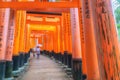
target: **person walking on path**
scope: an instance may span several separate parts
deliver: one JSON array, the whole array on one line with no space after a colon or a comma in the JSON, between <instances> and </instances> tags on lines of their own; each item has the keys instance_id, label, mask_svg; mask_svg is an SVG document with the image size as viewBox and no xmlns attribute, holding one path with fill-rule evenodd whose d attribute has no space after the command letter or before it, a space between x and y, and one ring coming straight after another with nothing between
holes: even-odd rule
<instances>
[{"instance_id":1,"label":"person walking on path","mask_svg":"<svg viewBox=\"0 0 120 80\"><path fill-rule=\"evenodd\" d=\"M40 53L40 49L38 45L36 48L36 51L37 59L39 59Z\"/></svg>"}]
</instances>

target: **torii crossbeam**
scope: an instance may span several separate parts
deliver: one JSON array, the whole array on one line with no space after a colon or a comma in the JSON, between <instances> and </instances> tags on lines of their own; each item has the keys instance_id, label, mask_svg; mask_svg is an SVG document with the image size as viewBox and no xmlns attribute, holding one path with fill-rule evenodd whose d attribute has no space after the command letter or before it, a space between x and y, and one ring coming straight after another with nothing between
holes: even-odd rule
<instances>
[{"instance_id":1,"label":"torii crossbeam","mask_svg":"<svg viewBox=\"0 0 120 80\"><path fill-rule=\"evenodd\" d=\"M69 1L65 2L35 2L37 1L31 2L0 2L0 8L10 8L14 9L27 10L38 10L42 8L74 8L78 7L78 3L77 0L75 1L71 1L67 2Z\"/></svg>"}]
</instances>

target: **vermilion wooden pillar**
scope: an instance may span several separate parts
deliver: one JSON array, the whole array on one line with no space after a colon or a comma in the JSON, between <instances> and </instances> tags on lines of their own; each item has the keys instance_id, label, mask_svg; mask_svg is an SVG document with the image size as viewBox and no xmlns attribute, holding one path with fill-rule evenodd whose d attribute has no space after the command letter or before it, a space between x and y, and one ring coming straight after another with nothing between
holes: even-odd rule
<instances>
[{"instance_id":1,"label":"vermilion wooden pillar","mask_svg":"<svg viewBox=\"0 0 120 80\"><path fill-rule=\"evenodd\" d=\"M62 19L63 33L63 39L64 45L64 49L63 54L64 52L63 57L63 63L66 67L67 66L68 56L67 58L68 52L68 40L67 29L68 31L67 27L68 29L67 22L67 16L66 15L68 14L63 12L62 15Z\"/></svg>"},{"instance_id":2,"label":"vermilion wooden pillar","mask_svg":"<svg viewBox=\"0 0 120 80\"><path fill-rule=\"evenodd\" d=\"M53 44L51 37L52 39L52 35L50 30L48 33L48 40L47 38L48 42L48 48L49 46L48 51L51 52L53 48L52 42Z\"/></svg>"},{"instance_id":3,"label":"vermilion wooden pillar","mask_svg":"<svg viewBox=\"0 0 120 80\"><path fill-rule=\"evenodd\" d=\"M26 42L25 47L25 52L28 53L30 49L30 40L31 28L30 24L26 24L26 30L25 28L26 33L25 37L26 36L25 44Z\"/></svg>"},{"instance_id":4,"label":"vermilion wooden pillar","mask_svg":"<svg viewBox=\"0 0 120 80\"><path fill-rule=\"evenodd\" d=\"M25 47L25 39L24 41L25 36L23 35L26 33L24 33L26 25L26 11L21 11L21 15L20 28L21 26L20 30L20 34L19 47L20 60L20 64L19 67L22 68L24 67L24 63L26 63L26 59L25 58L27 57L24 57L28 54L25 54L24 47L25 49L24 45Z\"/></svg>"},{"instance_id":5,"label":"vermilion wooden pillar","mask_svg":"<svg viewBox=\"0 0 120 80\"><path fill-rule=\"evenodd\" d=\"M70 18L70 13L66 13L66 17L65 15L66 19L66 23L65 28L66 26L66 33L65 31L67 38L66 36L67 40L66 42L67 42L66 46L67 44L67 48L68 54L72 54L72 39L71 41L72 37L71 39L72 34L71 36L71 31Z\"/></svg>"},{"instance_id":6,"label":"vermilion wooden pillar","mask_svg":"<svg viewBox=\"0 0 120 80\"><path fill-rule=\"evenodd\" d=\"M119 76L120 70L120 60L119 55L120 57L120 51L118 39L118 35L117 34L115 22L112 8L111 0L94 0L91 2L90 0L89 3L91 7L92 14L95 32L95 34L97 45L96 44L97 49L99 65L100 76L101 80L120 80L120 74Z\"/></svg>"},{"instance_id":7,"label":"vermilion wooden pillar","mask_svg":"<svg viewBox=\"0 0 120 80\"><path fill-rule=\"evenodd\" d=\"M51 30L49 34L50 38L50 44L49 42L50 51L54 50L53 49L53 38L52 37L53 35Z\"/></svg>"},{"instance_id":8,"label":"vermilion wooden pillar","mask_svg":"<svg viewBox=\"0 0 120 80\"><path fill-rule=\"evenodd\" d=\"M44 33L42 33L43 35L40 37L42 37L42 50L44 50L44 45L43 47L44 43L44 37Z\"/></svg>"},{"instance_id":9,"label":"vermilion wooden pillar","mask_svg":"<svg viewBox=\"0 0 120 80\"><path fill-rule=\"evenodd\" d=\"M45 43L46 45L45 38L45 34L44 32L43 39L43 50L45 50Z\"/></svg>"},{"instance_id":10,"label":"vermilion wooden pillar","mask_svg":"<svg viewBox=\"0 0 120 80\"><path fill-rule=\"evenodd\" d=\"M82 59L81 44L80 34L80 30L79 27L80 29L79 25L80 27L79 23L78 8L71 8L70 11L71 19L71 23L72 37L72 59L73 65L72 63L73 76L74 80L81 80L82 78Z\"/></svg>"},{"instance_id":11,"label":"vermilion wooden pillar","mask_svg":"<svg viewBox=\"0 0 120 80\"><path fill-rule=\"evenodd\" d=\"M60 25L55 26L57 27L57 33L58 45L58 49L57 53L60 53L60 42L61 44L60 39Z\"/></svg>"},{"instance_id":12,"label":"vermilion wooden pillar","mask_svg":"<svg viewBox=\"0 0 120 80\"><path fill-rule=\"evenodd\" d=\"M64 50L65 52L64 53L65 57L64 55L65 59L65 65L66 65L70 68L71 68L71 64L72 60L71 62L72 52L72 48L70 47L72 47L71 43L72 45L71 36L71 32L70 19L70 13L63 13L63 23L64 29L63 27L64 33L63 37L64 35Z\"/></svg>"},{"instance_id":13,"label":"vermilion wooden pillar","mask_svg":"<svg viewBox=\"0 0 120 80\"><path fill-rule=\"evenodd\" d=\"M64 48L65 50L63 51L68 51L68 31L67 18L67 13L64 13L62 14L63 18L63 23L64 29L63 27L64 31L64 45L65 43Z\"/></svg>"},{"instance_id":14,"label":"vermilion wooden pillar","mask_svg":"<svg viewBox=\"0 0 120 80\"><path fill-rule=\"evenodd\" d=\"M24 33L24 52L27 53L26 46L27 48L27 28L28 24L26 22L25 26L24 30L25 28ZM26 15L27 15L27 14L26 13ZM26 17L27 19L27 16Z\"/></svg>"},{"instance_id":15,"label":"vermilion wooden pillar","mask_svg":"<svg viewBox=\"0 0 120 80\"><path fill-rule=\"evenodd\" d=\"M60 18L60 60L63 64L64 62L64 54L65 48L65 44L64 44L65 42L64 39L65 41L64 36L64 31L65 33L64 28L65 28L64 25L64 18L63 14L65 13L62 13L62 16Z\"/></svg>"},{"instance_id":16,"label":"vermilion wooden pillar","mask_svg":"<svg viewBox=\"0 0 120 80\"><path fill-rule=\"evenodd\" d=\"M28 60L30 56L31 49L30 44L30 40L31 28L30 24L26 24L26 17L22 18L25 20L24 25L23 23L24 29L23 33L24 31L24 36L23 34L24 38L24 46L23 44L24 49L23 47L24 53L24 65L27 65L28 64ZM26 16L26 13L24 13L25 15L23 16Z\"/></svg>"},{"instance_id":17,"label":"vermilion wooden pillar","mask_svg":"<svg viewBox=\"0 0 120 80\"><path fill-rule=\"evenodd\" d=\"M60 29L60 35L61 33L60 37L61 41L60 39L61 43L61 46L60 44L61 48L61 53L63 56L64 52L64 22L63 24L64 20L63 22L63 16L62 16L61 15L60 22L60 26L61 24ZM63 15L63 12L62 14Z\"/></svg>"},{"instance_id":18,"label":"vermilion wooden pillar","mask_svg":"<svg viewBox=\"0 0 120 80\"><path fill-rule=\"evenodd\" d=\"M57 27L57 33L58 45L58 49L57 53L58 59L57 57L58 61L62 61L61 56L61 40L60 42L61 38L60 40L61 36L60 38L61 34L60 32L61 30L60 26L61 27L59 24L55 27Z\"/></svg>"},{"instance_id":19,"label":"vermilion wooden pillar","mask_svg":"<svg viewBox=\"0 0 120 80\"><path fill-rule=\"evenodd\" d=\"M46 35L47 40L46 38L47 42L47 50L48 52L50 48L49 44L50 46L49 42L50 44L50 38L48 30L47 33L47 37Z\"/></svg>"},{"instance_id":20,"label":"vermilion wooden pillar","mask_svg":"<svg viewBox=\"0 0 120 80\"><path fill-rule=\"evenodd\" d=\"M45 32L44 39L44 49L45 51L47 49L46 45L47 47L47 37L46 39L47 34Z\"/></svg>"},{"instance_id":21,"label":"vermilion wooden pillar","mask_svg":"<svg viewBox=\"0 0 120 80\"><path fill-rule=\"evenodd\" d=\"M94 16L91 15L90 0L82 0L83 15L83 21L84 33L85 39L84 37L85 43L85 53L86 59L87 73L87 79L90 80L100 80L100 77L98 63L97 54L96 43L95 38L94 27L93 18L92 17Z\"/></svg>"},{"instance_id":22,"label":"vermilion wooden pillar","mask_svg":"<svg viewBox=\"0 0 120 80\"><path fill-rule=\"evenodd\" d=\"M45 32L44 39L44 49L45 51L47 49L46 45L47 47L47 37L46 39L47 34Z\"/></svg>"},{"instance_id":23,"label":"vermilion wooden pillar","mask_svg":"<svg viewBox=\"0 0 120 80\"><path fill-rule=\"evenodd\" d=\"M81 5L83 5L81 1L82 0L78 0L78 5L79 3L78 9L79 17L79 21L80 27L79 25L80 29L80 32L81 44L82 58L82 69L83 79L86 78L87 70L86 59L85 46L85 39L83 38L85 38L84 34L85 34L84 30L83 21L83 13L82 15L83 11L83 6Z\"/></svg>"},{"instance_id":24,"label":"vermilion wooden pillar","mask_svg":"<svg viewBox=\"0 0 120 80\"><path fill-rule=\"evenodd\" d=\"M67 17L67 21L66 19L67 22L66 23L68 27L67 28L68 41L68 51L71 55L72 53L72 39L71 28L70 17L70 13L68 13L66 17Z\"/></svg>"},{"instance_id":25,"label":"vermilion wooden pillar","mask_svg":"<svg viewBox=\"0 0 120 80\"><path fill-rule=\"evenodd\" d=\"M5 54L6 63L5 76L6 79L13 79L12 71L13 69L13 63L12 59L13 51L13 45L14 37L15 23L15 14L13 10L10 10L10 16L9 14L10 18L7 20L9 20L8 29L7 41L6 44L7 42L6 51L6 56Z\"/></svg>"},{"instance_id":26,"label":"vermilion wooden pillar","mask_svg":"<svg viewBox=\"0 0 120 80\"><path fill-rule=\"evenodd\" d=\"M47 32L46 41L47 39L47 44L46 48L47 46L46 50L49 51L50 49L50 45L49 47L50 43L50 39L49 32Z\"/></svg>"},{"instance_id":27,"label":"vermilion wooden pillar","mask_svg":"<svg viewBox=\"0 0 120 80\"><path fill-rule=\"evenodd\" d=\"M57 44L58 46L57 35L57 27L55 32L54 30L53 36L54 34L53 38L54 36L54 45L55 53L58 52L58 48Z\"/></svg>"},{"instance_id":28,"label":"vermilion wooden pillar","mask_svg":"<svg viewBox=\"0 0 120 80\"><path fill-rule=\"evenodd\" d=\"M19 70L19 61L20 63L19 56L19 47L20 33L20 29L21 15L21 11L15 11L15 28L14 41L13 54L13 71L14 75L13 73L14 76L18 76Z\"/></svg>"},{"instance_id":29,"label":"vermilion wooden pillar","mask_svg":"<svg viewBox=\"0 0 120 80\"><path fill-rule=\"evenodd\" d=\"M54 51L53 44L54 43L53 40L53 31L51 31L51 46L53 51Z\"/></svg>"},{"instance_id":30,"label":"vermilion wooden pillar","mask_svg":"<svg viewBox=\"0 0 120 80\"><path fill-rule=\"evenodd\" d=\"M68 41L68 64L67 62L68 68L72 68L72 39L71 28L70 17L70 13L68 13L67 16L67 21L66 19L67 23L68 28L67 26L68 31L67 29Z\"/></svg>"},{"instance_id":31,"label":"vermilion wooden pillar","mask_svg":"<svg viewBox=\"0 0 120 80\"><path fill-rule=\"evenodd\" d=\"M1 13L0 17L1 21L0 22L0 80L4 80L5 74L5 68L6 58L5 60L6 52L6 46L7 48L6 44L7 46L7 41L8 29L9 21L10 13L10 9L6 8L8 9L0 9L0 15Z\"/></svg>"}]
</instances>

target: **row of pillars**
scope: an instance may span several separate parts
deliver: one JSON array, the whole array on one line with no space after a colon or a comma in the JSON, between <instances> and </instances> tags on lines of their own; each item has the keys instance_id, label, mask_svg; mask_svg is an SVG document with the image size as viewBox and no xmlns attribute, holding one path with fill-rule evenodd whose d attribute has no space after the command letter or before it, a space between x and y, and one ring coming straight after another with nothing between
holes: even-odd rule
<instances>
[{"instance_id":1,"label":"row of pillars","mask_svg":"<svg viewBox=\"0 0 120 80\"><path fill-rule=\"evenodd\" d=\"M119 61L120 52L118 38L115 22L114 16L112 8L111 0L91 0L93 1L87 0L79 0L79 4L81 4L82 5L78 7L80 8L75 8L71 9L71 14L72 40L73 43L72 44L73 48L72 55L73 60L77 60L76 64L73 63L73 67L75 70L79 70L82 67L82 74L86 74L87 76L87 80L119 80L120 78L119 71L120 73L120 59ZM75 75L75 80L83 80L79 78L80 79L76 78L81 75L77 74ZM81 63L83 64L78 67L78 64L82 64ZM78 12L78 17L77 15Z\"/></svg>"},{"instance_id":2,"label":"row of pillars","mask_svg":"<svg viewBox=\"0 0 120 80\"><path fill-rule=\"evenodd\" d=\"M15 11L9 8L1 8L0 11L0 80L14 80L14 77L19 76L28 66L29 59L30 55L30 51L29 46L26 45L28 41L26 40L28 40L25 34L27 32L24 32L25 30L26 11Z\"/></svg>"},{"instance_id":3,"label":"row of pillars","mask_svg":"<svg viewBox=\"0 0 120 80\"><path fill-rule=\"evenodd\" d=\"M93 1L87 0L83 0L81 1L79 0L79 4L80 2L82 6L81 6L77 9L71 9L71 11L75 16L75 17L72 17L71 21L71 23L75 21L74 27L72 27L72 38L74 42L73 44L74 46L76 49L74 49L73 50L73 59L82 60L82 73L87 75L87 80L119 80L120 78L119 71L120 73L120 59L119 61L120 52L118 38L115 22L114 16L112 8L111 0L91 0ZM78 12L79 17L78 15L79 20L76 21L76 12L77 14ZM74 57L75 54L79 54L78 53L82 55L80 57L76 56ZM75 40L79 37L80 40L75 42L74 40ZM79 51L80 50L76 50L77 48L82 49ZM76 34L77 31L81 31L80 32ZM77 24L77 21L79 21L79 24ZM78 47L78 45L80 42L80 46ZM78 25L80 26L78 29ZM73 63L73 67L75 66ZM74 80L78 80L80 79L76 79ZM74 21L72 21L73 18ZM79 36L75 37L77 35ZM80 74L76 75L79 76L79 75ZM79 35L77 34L81 34ZM75 44L76 43L76 46ZM77 68L77 65L76 66Z\"/></svg>"},{"instance_id":4,"label":"row of pillars","mask_svg":"<svg viewBox=\"0 0 120 80\"><path fill-rule=\"evenodd\" d=\"M82 5L77 8L71 8L70 11L71 30L72 40L72 55L71 53L72 58L70 61L70 62L72 61L71 67L73 71L73 76L74 80L81 80L84 78L82 77L87 77L87 80L115 80L113 79L118 80L120 79L119 70L120 72L120 66L119 61L120 63L119 56L120 54L119 49L119 45L117 32L116 28L115 21L112 8L111 0L92 0L94 1L86 0L79 1L78 4ZM65 52L69 53L68 49L67 51L61 49L60 52L54 52L54 54L48 50L46 54L51 55L55 58L68 66L69 66L69 62L66 64L66 62L63 62L66 58L62 59L63 56L66 56ZM65 41L66 45L65 43L64 49L68 47L67 41ZM62 32L65 34L67 33Z\"/></svg>"}]
</instances>

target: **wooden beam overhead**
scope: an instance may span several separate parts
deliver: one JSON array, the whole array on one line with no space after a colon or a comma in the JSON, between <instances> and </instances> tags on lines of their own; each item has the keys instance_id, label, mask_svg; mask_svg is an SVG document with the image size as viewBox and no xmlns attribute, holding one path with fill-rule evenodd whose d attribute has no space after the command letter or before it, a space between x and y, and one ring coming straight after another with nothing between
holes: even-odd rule
<instances>
[{"instance_id":1,"label":"wooden beam overhead","mask_svg":"<svg viewBox=\"0 0 120 80\"><path fill-rule=\"evenodd\" d=\"M49 12L60 13L65 12L66 13L70 13L70 8L42 8L38 10L33 9L35 10L27 10L27 12L39 12L37 13L42 12Z\"/></svg>"},{"instance_id":2,"label":"wooden beam overhead","mask_svg":"<svg viewBox=\"0 0 120 80\"><path fill-rule=\"evenodd\" d=\"M61 18L62 15L56 15L46 14L42 14L32 13L34 14L30 13L27 13L27 16L33 16L37 17L35 16L40 17L54 17Z\"/></svg>"},{"instance_id":3,"label":"wooden beam overhead","mask_svg":"<svg viewBox=\"0 0 120 80\"><path fill-rule=\"evenodd\" d=\"M31 21L27 20L26 23L27 24L32 24L45 25L50 25L54 26L59 25L59 23L53 22L45 22L35 21Z\"/></svg>"},{"instance_id":4,"label":"wooden beam overhead","mask_svg":"<svg viewBox=\"0 0 120 80\"><path fill-rule=\"evenodd\" d=\"M58 17L59 15L59 17L63 15L61 13L57 13L51 10L51 12L47 12L43 11L44 12L36 11L27 11L27 15L32 16L46 16L44 17L49 16Z\"/></svg>"},{"instance_id":5,"label":"wooden beam overhead","mask_svg":"<svg viewBox=\"0 0 120 80\"><path fill-rule=\"evenodd\" d=\"M21 10L38 10L42 8L74 8L78 7L78 3L77 0L76 1L68 2L0 2L0 8L9 8Z\"/></svg>"}]
</instances>

